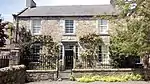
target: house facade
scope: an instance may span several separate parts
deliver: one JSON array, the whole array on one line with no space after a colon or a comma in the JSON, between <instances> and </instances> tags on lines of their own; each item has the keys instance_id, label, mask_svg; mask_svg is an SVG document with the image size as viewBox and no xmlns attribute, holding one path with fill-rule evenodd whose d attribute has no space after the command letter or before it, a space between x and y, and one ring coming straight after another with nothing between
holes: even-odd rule
<instances>
[{"instance_id":1,"label":"house facade","mask_svg":"<svg viewBox=\"0 0 150 84\"><path fill-rule=\"evenodd\" d=\"M26 4L27 8L20 12L19 14L15 15L16 21L18 21L18 28L24 27L28 30L30 30L32 35L50 35L53 39L55 42L59 43L60 47L60 56L62 61L62 65L64 70L67 69L75 68L75 60L80 60L80 54L84 51L79 42L79 38L85 35L91 34L95 34L100 35L104 43L103 45L99 46L99 61L100 63L104 63L104 62L109 64L109 54L110 36L109 34L112 30L113 26L110 21L105 19L101 19L100 17L96 17L94 16L105 15L116 15L116 11L114 7L111 3L107 5L82 5L62 6L36 6L36 3L32 0L26 0ZM39 53L40 47L37 45L35 50L34 51L35 53Z\"/></svg>"}]
</instances>

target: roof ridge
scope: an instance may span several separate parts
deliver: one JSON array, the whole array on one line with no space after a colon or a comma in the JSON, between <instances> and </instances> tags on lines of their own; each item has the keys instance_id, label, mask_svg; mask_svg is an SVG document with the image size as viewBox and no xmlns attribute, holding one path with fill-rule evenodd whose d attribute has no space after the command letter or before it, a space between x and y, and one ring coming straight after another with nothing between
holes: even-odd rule
<instances>
[{"instance_id":1,"label":"roof ridge","mask_svg":"<svg viewBox=\"0 0 150 84\"><path fill-rule=\"evenodd\" d=\"M47 6L49 5L45 6L36 6L39 7L60 7L65 6L63 7L68 7L71 6L69 7L74 6L104 6L113 5L111 4L98 4L100 5L97 4L95 5L53 5Z\"/></svg>"}]
</instances>

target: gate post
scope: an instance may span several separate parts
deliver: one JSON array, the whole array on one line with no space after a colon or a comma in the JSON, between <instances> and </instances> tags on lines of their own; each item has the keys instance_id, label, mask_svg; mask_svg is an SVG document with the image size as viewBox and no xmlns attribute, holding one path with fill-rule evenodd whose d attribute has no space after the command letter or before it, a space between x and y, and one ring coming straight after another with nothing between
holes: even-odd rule
<instances>
[{"instance_id":1,"label":"gate post","mask_svg":"<svg viewBox=\"0 0 150 84\"><path fill-rule=\"evenodd\" d=\"M57 56L56 60L56 64L57 76L57 80L59 77L59 56Z\"/></svg>"}]
</instances>

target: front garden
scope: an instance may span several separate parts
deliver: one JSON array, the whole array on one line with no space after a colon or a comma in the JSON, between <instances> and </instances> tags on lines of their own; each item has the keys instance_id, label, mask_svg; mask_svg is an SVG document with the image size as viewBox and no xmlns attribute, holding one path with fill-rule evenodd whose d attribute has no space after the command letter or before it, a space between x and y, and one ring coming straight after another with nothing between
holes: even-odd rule
<instances>
[{"instance_id":1,"label":"front garden","mask_svg":"<svg viewBox=\"0 0 150 84\"><path fill-rule=\"evenodd\" d=\"M133 81L142 81L143 80L142 75L138 74L129 74L127 75L117 75L105 76L97 75L91 76L93 75L87 75L80 78L76 78L74 79L72 76L71 80L77 80L75 81L87 83L92 82L98 81L105 82L120 82Z\"/></svg>"}]
</instances>

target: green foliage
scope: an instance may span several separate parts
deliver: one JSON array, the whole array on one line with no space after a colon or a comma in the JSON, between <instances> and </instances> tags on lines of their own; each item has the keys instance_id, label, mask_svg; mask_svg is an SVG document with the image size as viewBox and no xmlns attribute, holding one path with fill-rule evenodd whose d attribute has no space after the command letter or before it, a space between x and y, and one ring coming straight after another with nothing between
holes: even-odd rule
<instances>
[{"instance_id":1,"label":"green foliage","mask_svg":"<svg viewBox=\"0 0 150 84\"><path fill-rule=\"evenodd\" d=\"M86 83L98 81L107 82L120 82L133 81L137 81L142 80L142 76L139 74L129 74L127 75L119 75L105 76L98 76L100 75L93 76L89 76L91 75L84 76L80 78L75 79L79 82L85 82Z\"/></svg>"},{"instance_id":2,"label":"green foliage","mask_svg":"<svg viewBox=\"0 0 150 84\"><path fill-rule=\"evenodd\" d=\"M82 56L86 57L93 56L93 58L96 53L96 50L98 46L103 44L103 42L100 36L95 34L90 34L80 37L80 40L79 41L82 47L83 47L85 51L86 52L82 53Z\"/></svg>"},{"instance_id":3,"label":"green foliage","mask_svg":"<svg viewBox=\"0 0 150 84\"><path fill-rule=\"evenodd\" d=\"M58 52L59 48L58 50L59 45L58 47L57 43L53 42L53 40L51 36L45 35L40 35L36 36L32 36L31 41L31 43L35 43L38 42L43 46L46 48L48 56L49 55L54 56L58 56Z\"/></svg>"},{"instance_id":4,"label":"green foliage","mask_svg":"<svg viewBox=\"0 0 150 84\"><path fill-rule=\"evenodd\" d=\"M37 69L56 69L56 61L58 54L58 47L57 43L53 41L52 37L47 35L42 35L32 36L30 32L31 31L27 31L26 28L22 27L20 33L20 44L22 48L20 49L22 49L21 52L22 56L21 57L21 64L25 64L27 67L27 68L31 67L29 65L30 62L32 62L31 56L33 56L32 48L34 47L34 44L38 44L36 43L40 44L41 49L40 50L40 54L39 52L40 56L39 59L38 59L41 66L37 65L40 67Z\"/></svg>"},{"instance_id":5,"label":"green foliage","mask_svg":"<svg viewBox=\"0 0 150 84\"><path fill-rule=\"evenodd\" d=\"M87 63L85 63L85 68L90 67L95 67L95 64L98 59L96 58L98 58L97 55L97 50L98 46L103 44L103 42L100 36L101 35L91 34L87 34L89 35L85 35L79 38L79 41L81 45L84 50L81 54L80 56L81 56L83 61Z\"/></svg>"},{"instance_id":6,"label":"green foliage","mask_svg":"<svg viewBox=\"0 0 150 84\"><path fill-rule=\"evenodd\" d=\"M133 19L129 21L125 21L125 22L127 25L122 24L121 28L120 25L117 25L117 28L115 34L116 32L116 35L112 34L111 37L111 42L110 51L111 55L110 56L112 60L113 66L117 67L130 67L134 65L136 61L136 58L139 58L135 56L140 56L140 53L139 55L141 48L142 45L141 42L143 40L141 32L142 30L144 30L139 27L143 24L140 21L134 18ZM133 64L128 66L126 64L126 63L129 62L128 64ZM124 66L125 64L126 66Z\"/></svg>"},{"instance_id":7,"label":"green foliage","mask_svg":"<svg viewBox=\"0 0 150 84\"><path fill-rule=\"evenodd\" d=\"M74 76L72 74L69 79L72 81L75 81L76 80Z\"/></svg>"},{"instance_id":8,"label":"green foliage","mask_svg":"<svg viewBox=\"0 0 150 84\"><path fill-rule=\"evenodd\" d=\"M86 49L90 49L102 44L103 43L101 37L99 35L93 34L87 34L89 35L85 35L81 37L80 38L80 42L84 48L85 47Z\"/></svg>"},{"instance_id":9,"label":"green foliage","mask_svg":"<svg viewBox=\"0 0 150 84\"><path fill-rule=\"evenodd\" d=\"M8 36L10 41L13 42L14 38L14 36L13 36L15 32L14 29L15 28L13 24L14 23L8 22L8 26L7 24L8 28L7 26Z\"/></svg>"},{"instance_id":10,"label":"green foliage","mask_svg":"<svg viewBox=\"0 0 150 84\"><path fill-rule=\"evenodd\" d=\"M21 49L21 53L20 64L23 64L27 66L28 69L29 59L31 55L31 47L30 49L31 43L31 38L32 36L30 32L31 31L27 32L26 28L22 27L20 32L19 33L20 37L19 35L20 39L19 42Z\"/></svg>"},{"instance_id":11,"label":"green foliage","mask_svg":"<svg viewBox=\"0 0 150 84\"><path fill-rule=\"evenodd\" d=\"M150 1L146 0L134 0L130 2L125 2L122 0L117 0L117 4L116 4L120 11L120 13L115 22L116 25L115 30L115 34L112 34L111 37L111 55L112 61L117 63L117 61L113 61L115 60L113 58L115 57L121 60L122 56L128 57L131 56L139 56L144 57L149 55L150 53L150 18L150 11L149 7L150 5ZM135 8L131 9L131 5L133 4L136 4L137 6ZM119 62L118 63L119 65Z\"/></svg>"},{"instance_id":12,"label":"green foliage","mask_svg":"<svg viewBox=\"0 0 150 84\"><path fill-rule=\"evenodd\" d=\"M9 23L2 23L2 19L0 17L0 47L3 47L5 44L6 40L8 37L9 36L4 33L4 29L6 29L6 27L5 26Z\"/></svg>"}]
</instances>

